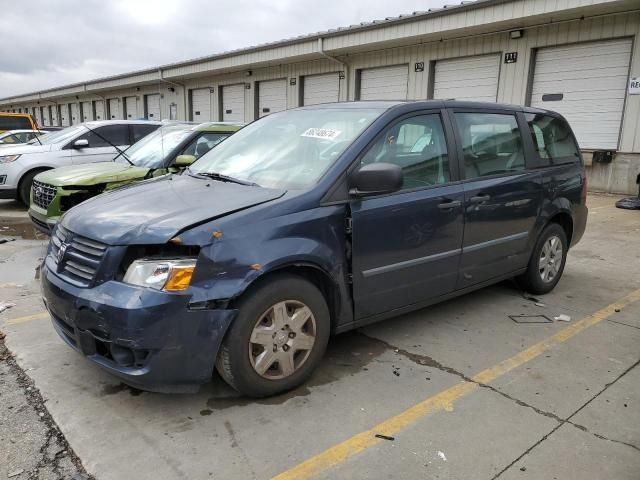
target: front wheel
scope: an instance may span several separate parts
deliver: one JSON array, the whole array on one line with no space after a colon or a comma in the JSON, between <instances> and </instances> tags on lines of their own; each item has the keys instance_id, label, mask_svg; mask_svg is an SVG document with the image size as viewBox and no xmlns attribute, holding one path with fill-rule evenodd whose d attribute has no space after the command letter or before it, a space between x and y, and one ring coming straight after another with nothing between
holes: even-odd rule
<instances>
[{"instance_id":1,"label":"front wheel","mask_svg":"<svg viewBox=\"0 0 640 480\"><path fill-rule=\"evenodd\" d=\"M30 195L33 181L35 176L42 172L41 171L32 171L25 174L20 182L18 190L18 200L22 202L25 206L30 207Z\"/></svg>"},{"instance_id":2,"label":"front wheel","mask_svg":"<svg viewBox=\"0 0 640 480\"><path fill-rule=\"evenodd\" d=\"M558 283L562 275L566 261L566 257L568 249L568 243L566 234L563 228L559 224L552 223L547 226L541 234L535 246L526 272L517 279L520 285L527 291L534 294L544 294L550 292Z\"/></svg>"},{"instance_id":3,"label":"front wheel","mask_svg":"<svg viewBox=\"0 0 640 480\"><path fill-rule=\"evenodd\" d=\"M222 344L216 366L223 379L242 394L253 397L265 397L295 388L306 381L319 364L326 348L330 333L330 315L325 299L316 286L301 277L290 275L278 275L248 292L240 301L238 307L239 312Z\"/></svg>"}]
</instances>

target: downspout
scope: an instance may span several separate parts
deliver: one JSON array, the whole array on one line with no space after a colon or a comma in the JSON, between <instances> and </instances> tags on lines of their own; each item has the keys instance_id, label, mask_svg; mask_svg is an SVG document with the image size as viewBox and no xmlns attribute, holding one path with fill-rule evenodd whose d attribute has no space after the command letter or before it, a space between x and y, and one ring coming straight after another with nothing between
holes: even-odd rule
<instances>
[{"instance_id":1,"label":"downspout","mask_svg":"<svg viewBox=\"0 0 640 480\"><path fill-rule=\"evenodd\" d=\"M183 84L165 79L161 68L158 69L159 77L160 81L168 84L182 88L183 94L183 101L185 112L185 120L187 120L188 114L188 110L187 112L188 105L187 90L185 84Z\"/></svg>"},{"instance_id":2,"label":"downspout","mask_svg":"<svg viewBox=\"0 0 640 480\"><path fill-rule=\"evenodd\" d=\"M346 98L349 102L350 86L350 64L333 56L328 54L324 51L323 44L323 37L318 37L318 53L322 56L328 59L337 63L341 66L345 76L345 80Z\"/></svg>"}]
</instances>

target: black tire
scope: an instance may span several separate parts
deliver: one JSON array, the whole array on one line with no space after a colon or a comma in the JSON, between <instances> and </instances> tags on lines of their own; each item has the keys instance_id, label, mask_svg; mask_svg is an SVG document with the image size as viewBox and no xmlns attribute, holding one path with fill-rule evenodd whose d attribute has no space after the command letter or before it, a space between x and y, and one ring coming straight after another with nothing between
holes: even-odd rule
<instances>
[{"instance_id":1,"label":"black tire","mask_svg":"<svg viewBox=\"0 0 640 480\"><path fill-rule=\"evenodd\" d=\"M44 170L34 170L36 171L31 171L25 174L20 181L18 189L18 200L26 206L29 207L30 203L30 196L31 188L33 181L34 177Z\"/></svg>"},{"instance_id":2,"label":"black tire","mask_svg":"<svg viewBox=\"0 0 640 480\"><path fill-rule=\"evenodd\" d=\"M329 310L325 298L315 285L299 276L287 274L276 275L244 293L237 306L239 312L229 329L221 346L216 365L217 370L227 383L242 394L251 397L266 397L290 390L304 383L318 366L324 354L329 339L331 326ZM257 323L272 306L285 301L300 302L309 308L315 320L315 341L306 358L291 375L278 379L266 378L260 375L252 365L250 358L250 338Z\"/></svg>"},{"instance_id":3,"label":"black tire","mask_svg":"<svg viewBox=\"0 0 640 480\"><path fill-rule=\"evenodd\" d=\"M525 290L533 294L544 294L549 292L555 288L561 277L565 266L568 249L568 243L565 231L558 223L551 223L543 230L538 239L532 253L526 272L517 278L518 284ZM557 238L561 241L562 251L559 268L553 278L546 281L542 278L539 265L542 255L542 251L546 243L553 237Z\"/></svg>"}]
</instances>

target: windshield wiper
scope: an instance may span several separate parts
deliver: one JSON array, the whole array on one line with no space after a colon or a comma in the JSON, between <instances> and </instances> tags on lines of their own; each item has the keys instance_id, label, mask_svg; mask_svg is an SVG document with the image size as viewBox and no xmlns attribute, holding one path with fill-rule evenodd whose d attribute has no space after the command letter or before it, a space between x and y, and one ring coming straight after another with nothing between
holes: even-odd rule
<instances>
[{"instance_id":1,"label":"windshield wiper","mask_svg":"<svg viewBox=\"0 0 640 480\"><path fill-rule=\"evenodd\" d=\"M260 186L259 184L224 175L219 173L203 172L194 172L189 169L189 173L194 176L199 176L209 178L215 180L226 182L235 183L247 186Z\"/></svg>"}]
</instances>

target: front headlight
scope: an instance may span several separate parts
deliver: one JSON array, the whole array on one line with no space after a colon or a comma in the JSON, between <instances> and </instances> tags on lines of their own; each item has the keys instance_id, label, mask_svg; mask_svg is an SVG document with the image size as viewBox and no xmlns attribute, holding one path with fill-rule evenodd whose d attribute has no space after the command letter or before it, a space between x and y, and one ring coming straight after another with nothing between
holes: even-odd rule
<instances>
[{"instance_id":1,"label":"front headlight","mask_svg":"<svg viewBox=\"0 0 640 480\"><path fill-rule=\"evenodd\" d=\"M18 159L21 155L19 154L13 154L15 155L10 155L0 156L0 163L9 163L14 161Z\"/></svg>"},{"instance_id":2,"label":"front headlight","mask_svg":"<svg viewBox=\"0 0 640 480\"><path fill-rule=\"evenodd\" d=\"M179 259L145 260L135 260L128 268L123 280L124 282L136 285L172 292L186 290L189 286L196 262L196 258L183 258Z\"/></svg>"}]
</instances>

